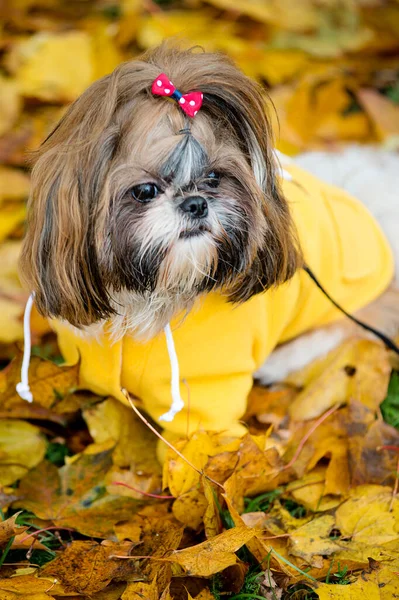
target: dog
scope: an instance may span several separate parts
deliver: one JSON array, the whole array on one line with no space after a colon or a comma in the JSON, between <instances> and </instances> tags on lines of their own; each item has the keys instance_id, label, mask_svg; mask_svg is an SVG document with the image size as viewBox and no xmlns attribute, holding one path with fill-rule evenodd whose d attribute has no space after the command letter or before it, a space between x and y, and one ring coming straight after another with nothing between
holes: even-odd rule
<instances>
[{"instance_id":1,"label":"dog","mask_svg":"<svg viewBox=\"0 0 399 600\"><path fill-rule=\"evenodd\" d=\"M20 264L23 277L41 314L50 318L67 363L80 363L80 385L102 395L112 395L126 403L125 389L142 403L143 408L157 422L166 421L168 433L181 436L200 427L240 435L246 431L240 421L255 376L266 385L327 351L354 332L355 325L345 319L314 284L304 267L310 268L338 303L390 334L399 322L394 284L394 257L399 258L397 228L390 245L376 220L358 200L305 172L297 163L276 155L264 89L240 72L227 57L195 49L183 50L166 43L123 65L91 86L71 107L35 154L26 234ZM388 225L399 219L391 194L386 213L394 211ZM318 161L306 158L312 168Z\"/></svg>"}]
</instances>

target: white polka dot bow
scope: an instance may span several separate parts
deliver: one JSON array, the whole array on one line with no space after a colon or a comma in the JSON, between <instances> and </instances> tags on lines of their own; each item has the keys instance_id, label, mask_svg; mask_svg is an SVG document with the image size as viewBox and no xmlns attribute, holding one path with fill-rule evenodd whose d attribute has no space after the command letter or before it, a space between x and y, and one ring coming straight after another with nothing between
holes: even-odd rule
<instances>
[{"instance_id":1,"label":"white polka dot bow","mask_svg":"<svg viewBox=\"0 0 399 600\"><path fill-rule=\"evenodd\" d=\"M179 92L173 84L163 72L153 82L151 90L154 95L166 96L172 98L178 103L180 107L188 116L193 117L195 116L202 105L203 97L203 93L194 91L183 95L181 92Z\"/></svg>"}]
</instances>

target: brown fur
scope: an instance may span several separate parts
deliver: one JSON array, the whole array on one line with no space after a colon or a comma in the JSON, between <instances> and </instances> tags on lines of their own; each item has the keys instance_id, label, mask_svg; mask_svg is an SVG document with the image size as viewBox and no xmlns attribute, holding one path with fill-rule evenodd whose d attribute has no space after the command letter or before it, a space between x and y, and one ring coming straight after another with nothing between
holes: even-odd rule
<instances>
[{"instance_id":1,"label":"brown fur","mask_svg":"<svg viewBox=\"0 0 399 600\"><path fill-rule=\"evenodd\" d=\"M143 172L160 179L160 165L166 162L183 138L178 132L189 123L175 102L151 95L152 82L160 72L165 72L181 92L201 90L205 96L203 106L196 117L189 122L192 137L186 143L193 152L195 138L208 156L212 168L221 168L227 172L218 197L221 206L227 207L231 195L237 200L235 209L244 215L250 234L244 248L231 251L237 262L231 271L223 270L223 257L210 255L208 280L220 274L214 286L221 289L233 301L244 301L254 294L289 279L302 262L287 204L278 187L270 124L266 112L266 99L261 87L242 74L225 56L195 50L181 50L168 44L164 44L139 59L124 63L111 74L94 83L71 107L34 156L28 224L20 265L25 284L36 293L36 304L43 315L65 319L75 326L84 326L110 318L120 311L121 298L126 298L126 290L132 290L132 296L151 294L178 295L182 298L176 309L186 306L199 291L198 284L186 295L178 288L179 272L170 274L167 260L163 266L163 276L156 282L149 280L144 285L145 269L133 272L126 265L145 207L136 206L133 213L125 191L143 178ZM221 228L215 238L215 243L222 240L226 248L236 242ZM189 193L182 184L175 194L183 197ZM156 268L151 264L146 268L149 274ZM162 289L167 279L170 289Z\"/></svg>"}]
</instances>

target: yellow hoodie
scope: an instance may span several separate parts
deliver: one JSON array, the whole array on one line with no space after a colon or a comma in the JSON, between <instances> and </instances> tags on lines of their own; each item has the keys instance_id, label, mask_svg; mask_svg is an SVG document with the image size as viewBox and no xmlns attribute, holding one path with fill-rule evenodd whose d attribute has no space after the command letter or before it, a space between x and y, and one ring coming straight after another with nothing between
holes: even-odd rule
<instances>
[{"instance_id":1,"label":"yellow hoodie","mask_svg":"<svg viewBox=\"0 0 399 600\"><path fill-rule=\"evenodd\" d=\"M252 375L277 345L313 328L342 316L301 269L287 284L256 296L240 306L231 305L219 294L213 293L199 300L185 320L178 317L171 323L180 369L180 391L186 407L166 427L172 433L185 435L188 419L190 432L200 427L212 430L225 430L238 435L244 431L238 422L245 410L247 397L252 385ZM379 226L364 206L343 191L323 183L294 165L287 168L293 180L283 182L283 191L290 204L306 263L336 301L349 311L357 310L379 296L392 280L394 267L391 250ZM80 385L102 395L112 395L126 403L122 387L141 400L146 411L156 422L168 409L171 403L170 383L171 371L164 333L147 342L141 344L128 335L112 345L105 334L101 340L87 340L75 335L69 327L57 321L52 324L57 333L61 350L68 363L73 364L80 360Z\"/></svg>"}]
</instances>

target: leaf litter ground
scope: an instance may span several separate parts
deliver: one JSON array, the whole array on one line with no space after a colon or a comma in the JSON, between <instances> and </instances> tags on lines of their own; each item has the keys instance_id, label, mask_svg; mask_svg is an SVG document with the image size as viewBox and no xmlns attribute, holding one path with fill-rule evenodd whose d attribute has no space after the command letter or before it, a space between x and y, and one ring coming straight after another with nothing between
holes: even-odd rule
<instances>
[{"instance_id":1,"label":"leaf litter ground","mask_svg":"<svg viewBox=\"0 0 399 600\"><path fill-rule=\"evenodd\" d=\"M68 598L103 600L189 600L234 600L399 599L399 502L398 498L399 424L399 367L381 345L368 340L351 339L324 359L316 362L271 389L253 387L245 419L249 433L239 440L201 430L167 450L163 468L157 460L157 437L132 410L111 398L102 398L77 389L77 368L62 367L56 341L45 322L34 312L32 322L34 353L30 368L34 405L21 401L15 393L21 363L22 313L26 297L16 273L29 187L25 153L36 148L67 107L91 82L112 70L120 62L165 38L183 33L194 44L229 53L244 71L267 86L279 117L279 148L289 154L351 141L383 144L397 149L399 132L398 34L399 8L397 1L338 2L250 0L110 1L23 0L3 5L2 10L0 97L0 346L0 600L46 600Z\"/></svg>"}]
</instances>

